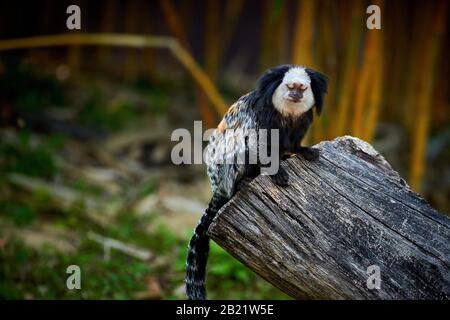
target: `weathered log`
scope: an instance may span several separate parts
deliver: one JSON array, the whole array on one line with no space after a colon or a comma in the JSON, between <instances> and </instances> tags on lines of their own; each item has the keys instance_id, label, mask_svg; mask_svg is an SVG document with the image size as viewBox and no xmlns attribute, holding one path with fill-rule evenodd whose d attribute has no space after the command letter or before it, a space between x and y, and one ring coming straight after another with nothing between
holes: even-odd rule
<instances>
[{"instance_id":1,"label":"weathered log","mask_svg":"<svg viewBox=\"0 0 450 320\"><path fill-rule=\"evenodd\" d=\"M311 162L296 156L282 163L290 175L290 185L285 188L275 186L268 176L261 176L241 184L240 190L220 211L207 232L213 240L262 277L292 297L303 299L448 299L450 295L450 218L430 207L421 196L413 192L402 178L391 167L386 160L364 141L351 137L342 137L330 142L323 142L315 146L321 150L319 159ZM379 266L381 282L378 290L369 284L377 284L370 266Z\"/></svg>"}]
</instances>

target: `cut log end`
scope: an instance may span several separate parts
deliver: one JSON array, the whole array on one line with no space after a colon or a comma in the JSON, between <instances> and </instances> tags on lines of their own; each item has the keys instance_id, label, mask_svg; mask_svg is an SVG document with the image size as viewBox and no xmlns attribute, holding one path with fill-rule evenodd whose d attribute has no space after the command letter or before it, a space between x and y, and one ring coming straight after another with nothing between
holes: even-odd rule
<instances>
[{"instance_id":1,"label":"cut log end","mask_svg":"<svg viewBox=\"0 0 450 320\"><path fill-rule=\"evenodd\" d=\"M330 141L322 142L315 146L321 153L319 159L311 162L296 156L281 163L290 175L290 185L285 188L274 185L268 176L260 176L252 180L241 183L240 190L220 211L208 231L210 237L252 270L292 297L303 299L450 299L450 219L429 206L423 198L411 190L405 181L371 145L357 138L346 136Z\"/></svg>"}]
</instances>

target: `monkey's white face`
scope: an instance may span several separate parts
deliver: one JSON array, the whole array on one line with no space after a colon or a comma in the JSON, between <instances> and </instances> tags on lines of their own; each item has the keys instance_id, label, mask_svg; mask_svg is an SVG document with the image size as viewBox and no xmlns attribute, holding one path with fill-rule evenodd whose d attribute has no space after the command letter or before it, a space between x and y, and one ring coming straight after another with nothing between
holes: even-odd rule
<instances>
[{"instance_id":1,"label":"monkey's white face","mask_svg":"<svg viewBox=\"0 0 450 320\"><path fill-rule=\"evenodd\" d=\"M315 103L313 93L311 87L311 80L304 68L299 67L295 67L290 69L286 72L282 81L273 94L272 99L273 104L276 109L284 115L299 116L313 107Z\"/></svg>"}]
</instances>

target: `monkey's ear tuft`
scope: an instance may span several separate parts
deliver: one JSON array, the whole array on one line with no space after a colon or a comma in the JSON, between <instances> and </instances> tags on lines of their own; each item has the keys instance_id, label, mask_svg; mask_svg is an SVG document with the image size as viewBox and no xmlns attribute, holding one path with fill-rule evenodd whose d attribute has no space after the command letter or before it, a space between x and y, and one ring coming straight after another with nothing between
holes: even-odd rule
<instances>
[{"instance_id":1,"label":"monkey's ear tuft","mask_svg":"<svg viewBox=\"0 0 450 320\"><path fill-rule=\"evenodd\" d=\"M320 115L322 111L323 107L324 96L327 92L328 84L328 78L323 74L319 72L312 69L304 69L307 73L311 80L311 86L314 97L316 110L317 114Z\"/></svg>"}]
</instances>

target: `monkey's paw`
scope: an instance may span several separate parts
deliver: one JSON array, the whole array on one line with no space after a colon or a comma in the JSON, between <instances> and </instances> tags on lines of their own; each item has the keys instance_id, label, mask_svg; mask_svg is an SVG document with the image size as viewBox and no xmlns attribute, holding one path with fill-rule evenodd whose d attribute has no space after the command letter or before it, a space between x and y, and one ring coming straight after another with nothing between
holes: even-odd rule
<instances>
[{"instance_id":1,"label":"monkey's paw","mask_svg":"<svg viewBox=\"0 0 450 320\"><path fill-rule=\"evenodd\" d=\"M289 176L287 172L281 167L280 167L277 173L273 175L270 176L273 182L278 185L284 187L288 186L289 184Z\"/></svg>"}]
</instances>

